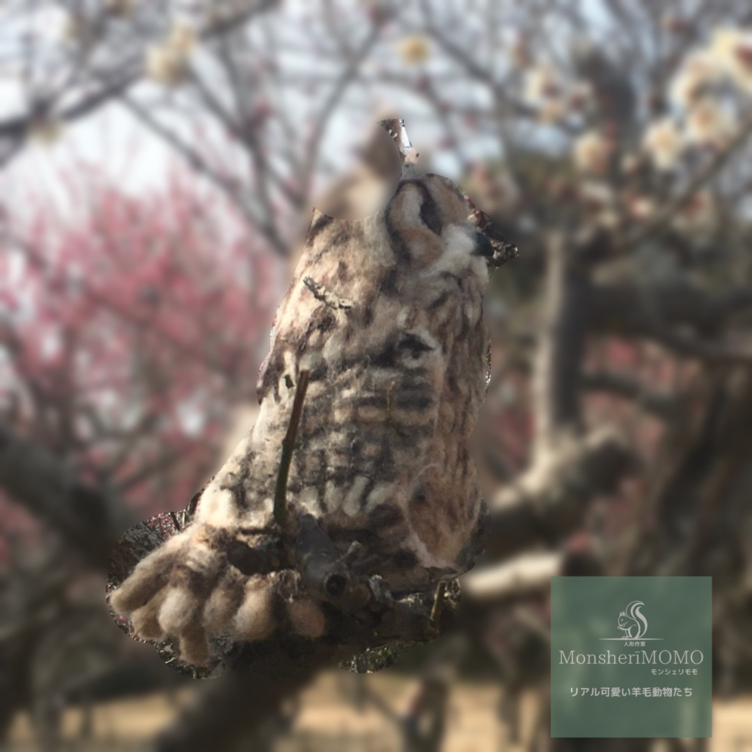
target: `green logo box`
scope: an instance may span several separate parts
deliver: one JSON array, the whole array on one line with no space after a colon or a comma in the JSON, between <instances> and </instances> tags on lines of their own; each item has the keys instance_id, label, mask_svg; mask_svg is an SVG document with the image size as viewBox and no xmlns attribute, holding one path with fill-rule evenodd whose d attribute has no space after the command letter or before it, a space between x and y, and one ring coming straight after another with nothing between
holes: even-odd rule
<instances>
[{"instance_id":1,"label":"green logo box","mask_svg":"<svg viewBox=\"0 0 752 752\"><path fill-rule=\"evenodd\" d=\"M553 577L551 581L551 736L559 738L712 737L712 577Z\"/></svg>"}]
</instances>

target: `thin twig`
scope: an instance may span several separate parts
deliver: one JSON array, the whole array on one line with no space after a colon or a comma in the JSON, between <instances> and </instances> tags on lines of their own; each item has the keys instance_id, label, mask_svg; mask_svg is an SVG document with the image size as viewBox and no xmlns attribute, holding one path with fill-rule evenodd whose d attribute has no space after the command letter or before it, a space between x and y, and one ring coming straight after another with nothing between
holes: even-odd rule
<instances>
[{"instance_id":1,"label":"thin twig","mask_svg":"<svg viewBox=\"0 0 752 752\"><path fill-rule=\"evenodd\" d=\"M442 581L438 584L430 616L430 622L434 623L438 622L442 611L446 590L446 583Z\"/></svg>"},{"instance_id":2,"label":"thin twig","mask_svg":"<svg viewBox=\"0 0 752 752\"><path fill-rule=\"evenodd\" d=\"M316 299L326 304L327 306L336 310L343 309L349 309L353 307L353 302L347 299L341 298L329 290L323 284L318 283L309 276L304 276L303 281L304 285L309 289Z\"/></svg>"},{"instance_id":3,"label":"thin twig","mask_svg":"<svg viewBox=\"0 0 752 752\"><path fill-rule=\"evenodd\" d=\"M282 442L282 454L275 491L274 504L274 517L278 525L284 529L286 521L286 497L288 476L293 454L294 446L308 384L310 372L306 370L300 371L287 432Z\"/></svg>"}]
</instances>

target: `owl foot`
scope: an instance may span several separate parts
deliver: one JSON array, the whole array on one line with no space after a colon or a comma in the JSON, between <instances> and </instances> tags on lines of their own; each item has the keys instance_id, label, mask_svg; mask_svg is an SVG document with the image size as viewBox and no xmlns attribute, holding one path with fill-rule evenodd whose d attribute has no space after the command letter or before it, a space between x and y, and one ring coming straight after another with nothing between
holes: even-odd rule
<instances>
[{"instance_id":1,"label":"owl foot","mask_svg":"<svg viewBox=\"0 0 752 752\"><path fill-rule=\"evenodd\" d=\"M156 642L171 638L178 639L181 659L186 663L199 666L205 665L211 661L210 637L225 633L234 641L257 641L267 639L278 626L280 612L285 617L293 633L310 638L319 637L325 629L323 613L314 601L291 594L282 599L277 591L278 574L246 575L227 560L229 533L199 522L168 540L164 545L141 561L121 586L110 594L110 605L118 613L130 618L136 635L145 640ZM284 610L276 607L275 598L285 606Z\"/></svg>"}]
</instances>

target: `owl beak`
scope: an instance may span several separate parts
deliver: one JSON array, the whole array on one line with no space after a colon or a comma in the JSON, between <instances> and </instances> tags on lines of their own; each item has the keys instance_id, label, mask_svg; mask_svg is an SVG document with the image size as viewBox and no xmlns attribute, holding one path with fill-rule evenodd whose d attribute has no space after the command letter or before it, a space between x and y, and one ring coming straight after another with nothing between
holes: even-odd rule
<instances>
[{"instance_id":1,"label":"owl beak","mask_svg":"<svg viewBox=\"0 0 752 752\"><path fill-rule=\"evenodd\" d=\"M482 256L491 267L498 267L517 257L519 252L516 246L500 237L491 239L483 232L478 231L476 237L476 245L471 255Z\"/></svg>"},{"instance_id":2,"label":"owl beak","mask_svg":"<svg viewBox=\"0 0 752 752\"><path fill-rule=\"evenodd\" d=\"M481 232L476 232L476 243L475 248L472 253L472 255L485 257L489 261L493 259L495 251L492 245L486 236Z\"/></svg>"}]
</instances>

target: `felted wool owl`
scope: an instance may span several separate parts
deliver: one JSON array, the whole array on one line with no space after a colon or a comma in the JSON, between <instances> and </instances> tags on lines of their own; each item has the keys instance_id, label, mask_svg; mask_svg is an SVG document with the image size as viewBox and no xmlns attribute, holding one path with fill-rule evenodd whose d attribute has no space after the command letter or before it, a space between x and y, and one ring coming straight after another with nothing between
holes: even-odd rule
<instances>
[{"instance_id":1,"label":"felted wool owl","mask_svg":"<svg viewBox=\"0 0 752 752\"><path fill-rule=\"evenodd\" d=\"M177 639L183 661L202 665L211 659L211 638L221 633L238 642L266 640L279 630L313 639L323 636L353 577L378 583L391 594L419 591L467 570L475 544L482 505L478 477L467 445L486 391L485 360L488 338L482 312L489 265L514 256L517 249L501 241L490 242L475 212L453 182L439 175L421 172L408 153L398 120L383 122L403 171L392 197L380 211L361 219L337 219L314 210L294 281L277 312L270 350L258 378L259 415L256 424L200 495L192 522L142 561L109 599L113 610L130 618L137 634L147 640ZM303 571L313 561L325 562L326 575L313 586Z\"/></svg>"}]
</instances>

